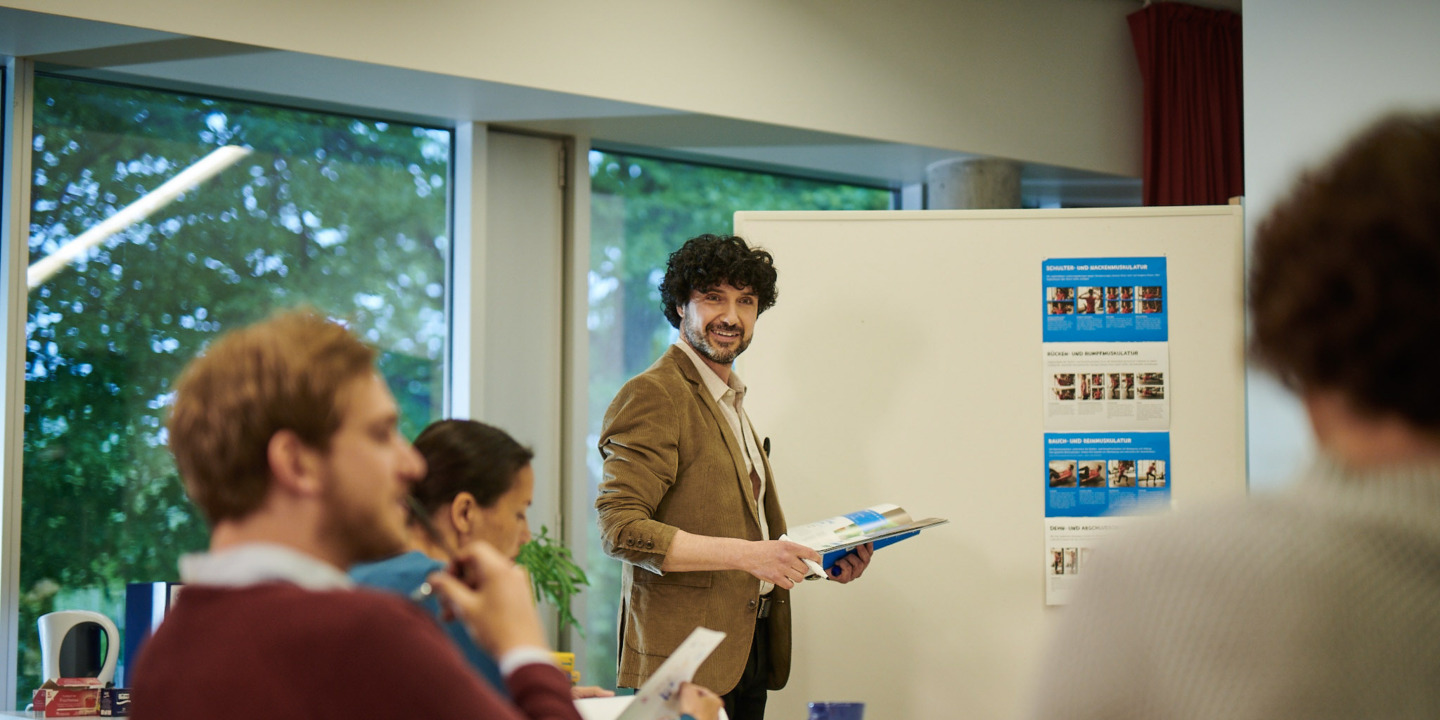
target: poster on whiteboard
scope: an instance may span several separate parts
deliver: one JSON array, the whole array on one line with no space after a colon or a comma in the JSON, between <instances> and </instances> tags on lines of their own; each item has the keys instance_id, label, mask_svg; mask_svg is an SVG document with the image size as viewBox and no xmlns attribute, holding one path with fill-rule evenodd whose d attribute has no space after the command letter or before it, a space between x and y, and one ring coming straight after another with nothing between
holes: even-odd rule
<instances>
[{"instance_id":1,"label":"poster on whiteboard","mask_svg":"<svg viewBox=\"0 0 1440 720\"><path fill-rule=\"evenodd\" d=\"M1168 267L1166 257L1049 258L1042 262L1042 390L1044 401L1045 532L1046 604L1064 604L1093 547L1133 515L1168 509L1170 496L1170 407Z\"/></svg>"},{"instance_id":2,"label":"poster on whiteboard","mask_svg":"<svg viewBox=\"0 0 1440 720\"><path fill-rule=\"evenodd\" d=\"M1171 487L1170 466L1170 438L1167 432L1144 432L1140 433L1044 433L1046 517L1086 517L1146 513L1169 508Z\"/></svg>"},{"instance_id":3,"label":"poster on whiteboard","mask_svg":"<svg viewBox=\"0 0 1440 720\"><path fill-rule=\"evenodd\" d=\"M1077 342L1165 342L1169 339L1167 264L1166 257L1097 257L1093 258L1051 258L1042 262L1042 287L1045 343Z\"/></svg>"},{"instance_id":4,"label":"poster on whiteboard","mask_svg":"<svg viewBox=\"0 0 1440 720\"><path fill-rule=\"evenodd\" d=\"M1045 345L1042 363L1046 429L1082 431L1167 430L1170 422L1168 344L1161 342L1141 343L1057 343Z\"/></svg>"},{"instance_id":5,"label":"poster on whiteboard","mask_svg":"<svg viewBox=\"0 0 1440 720\"><path fill-rule=\"evenodd\" d=\"M1085 575L1096 550L1103 538L1124 528L1139 519L1129 516L1075 517L1045 518L1045 553L1043 559L1045 570L1045 605L1062 605L1068 603L1075 586Z\"/></svg>"},{"instance_id":6,"label":"poster on whiteboard","mask_svg":"<svg viewBox=\"0 0 1440 720\"><path fill-rule=\"evenodd\" d=\"M1146 432L1138 433L1044 433L1044 477L1046 498L1045 545L1046 604L1054 605L1067 603L1072 585L1081 577L1093 548L1109 535L1141 515L1166 510L1171 502L1170 437L1168 432Z\"/></svg>"}]
</instances>

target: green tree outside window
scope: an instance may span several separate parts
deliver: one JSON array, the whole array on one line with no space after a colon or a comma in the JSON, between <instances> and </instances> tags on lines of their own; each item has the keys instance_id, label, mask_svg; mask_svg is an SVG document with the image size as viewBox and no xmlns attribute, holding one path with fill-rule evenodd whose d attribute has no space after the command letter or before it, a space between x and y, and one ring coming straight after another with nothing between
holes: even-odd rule
<instances>
[{"instance_id":1,"label":"green tree outside window","mask_svg":"<svg viewBox=\"0 0 1440 720\"><path fill-rule=\"evenodd\" d=\"M166 447L165 419L174 375L213 337L287 307L306 303L348 323L381 351L380 366L402 409L402 430L411 436L441 413L447 323L446 310L451 134L444 130L42 75L36 78L29 255L33 264L223 145L246 147L250 154L203 184L100 244L30 291L28 296L23 474L19 706L41 680L35 618L54 609L96 609L123 623L123 595L126 582L176 580L179 555L205 548L209 531L187 500Z\"/></svg>"}]
</instances>

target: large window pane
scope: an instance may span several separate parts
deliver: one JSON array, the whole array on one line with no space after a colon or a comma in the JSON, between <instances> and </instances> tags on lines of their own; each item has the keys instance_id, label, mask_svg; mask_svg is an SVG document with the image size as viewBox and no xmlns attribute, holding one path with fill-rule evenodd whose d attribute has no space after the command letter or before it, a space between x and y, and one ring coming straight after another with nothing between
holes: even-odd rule
<instances>
[{"instance_id":1,"label":"large window pane","mask_svg":"<svg viewBox=\"0 0 1440 720\"><path fill-rule=\"evenodd\" d=\"M741 210L883 210L892 207L892 191L597 151L589 155L592 192L589 291L589 431L586 448L594 448L605 411L621 384L653 363L677 335L660 312L658 287L668 255L690 238L706 232L724 234L732 232L732 213ZM616 633L620 564L601 553L593 508L600 473L598 452L591 452L588 491L593 510L587 524L589 535L587 569L592 582L587 608L584 683L610 687L616 682Z\"/></svg>"},{"instance_id":2,"label":"large window pane","mask_svg":"<svg viewBox=\"0 0 1440 720\"><path fill-rule=\"evenodd\" d=\"M186 500L165 445L164 421L173 378L186 361L218 334L264 317L277 308L308 304L348 322L381 351L381 367L402 407L402 427L410 436L441 412L446 319L450 135L446 130L44 76L35 81L33 204L29 247L32 266L225 145L249 150L198 187L156 208L147 218L119 229L29 290L22 518L20 693L25 700L40 679L35 619L53 609L93 609L122 622L125 582L175 580L178 555L205 547L208 529Z\"/></svg>"}]
</instances>

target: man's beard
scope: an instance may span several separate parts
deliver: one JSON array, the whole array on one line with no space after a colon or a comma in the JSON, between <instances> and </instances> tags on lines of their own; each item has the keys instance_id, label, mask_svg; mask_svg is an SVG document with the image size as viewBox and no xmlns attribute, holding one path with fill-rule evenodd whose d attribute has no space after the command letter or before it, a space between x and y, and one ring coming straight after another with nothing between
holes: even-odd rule
<instances>
[{"instance_id":1,"label":"man's beard","mask_svg":"<svg viewBox=\"0 0 1440 720\"><path fill-rule=\"evenodd\" d=\"M743 327L736 325L734 326L712 322L711 327L724 330L737 330L740 334L737 345L731 350L723 350L715 347L709 342L707 334L688 319L682 323L682 334L689 345L700 355L718 364L729 365L742 353L748 348L750 339L745 337Z\"/></svg>"},{"instance_id":2,"label":"man's beard","mask_svg":"<svg viewBox=\"0 0 1440 720\"><path fill-rule=\"evenodd\" d=\"M386 532L387 526L381 518L374 517L372 512L348 500L336 490L337 482L331 476L324 492L324 512L321 522L322 537L331 539L350 564L386 559L404 550L405 538Z\"/></svg>"}]
</instances>

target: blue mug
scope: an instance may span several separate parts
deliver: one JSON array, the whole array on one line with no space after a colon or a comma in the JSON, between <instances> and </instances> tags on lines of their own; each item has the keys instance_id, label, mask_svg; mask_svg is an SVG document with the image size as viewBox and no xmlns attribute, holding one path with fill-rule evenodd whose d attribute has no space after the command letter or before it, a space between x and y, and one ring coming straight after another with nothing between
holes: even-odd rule
<instances>
[{"instance_id":1,"label":"blue mug","mask_svg":"<svg viewBox=\"0 0 1440 720\"><path fill-rule=\"evenodd\" d=\"M854 702L813 702L808 704L809 710L808 720L863 720L864 703Z\"/></svg>"}]
</instances>

